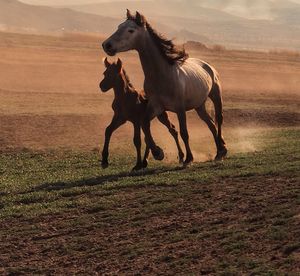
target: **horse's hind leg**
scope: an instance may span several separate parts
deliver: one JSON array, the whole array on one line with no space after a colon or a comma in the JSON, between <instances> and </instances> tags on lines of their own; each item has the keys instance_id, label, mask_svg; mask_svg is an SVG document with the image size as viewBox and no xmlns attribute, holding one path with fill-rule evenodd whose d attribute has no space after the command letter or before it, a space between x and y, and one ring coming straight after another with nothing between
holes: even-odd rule
<instances>
[{"instance_id":1,"label":"horse's hind leg","mask_svg":"<svg viewBox=\"0 0 300 276\"><path fill-rule=\"evenodd\" d=\"M220 160L221 159L226 156L227 152L226 144L222 135L223 114L223 104L221 92L221 87L219 83L215 83L209 95L209 97L212 101L214 105L215 111L215 116L216 122L218 126L218 138L219 148L218 153L216 159Z\"/></svg>"},{"instance_id":2,"label":"horse's hind leg","mask_svg":"<svg viewBox=\"0 0 300 276\"><path fill-rule=\"evenodd\" d=\"M160 122L167 127L170 133L173 137L176 143L176 144L178 151L178 158L180 163L183 163L184 155L184 154L181 148L178 138L178 133L175 127L170 121L168 117L168 116L167 112L165 112L163 113L157 117Z\"/></svg>"},{"instance_id":3,"label":"horse's hind leg","mask_svg":"<svg viewBox=\"0 0 300 276\"><path fill-rule=\"evenodd\" d=\"M217 154L215 159L217 160L221 150L222 150L222 145L221 147L220 141L218 137L218 133L215 125L213 120L209 114L208 114L204 103L203 105L198 108L195 109L197 112L200 118L206 123L210 130L213 135L215 142L217 150Z\"/></svg>"},{"instance_id":4,"label":"horse's hind leg","mask_svg":"<svg viewBox=\"0 0 300 276\"><path fill-rule=\"evenodd\" d=\"M183 110L179 112L178 111L177 115L179 123L180 129L180 133L185 145L186 151L186 159L184 162L184 166L188 165L193 162L193 156L190 148L189 141L189 134L187 129L186 114L185 110Z\"/></svg>"},{"instance_id":5,"label":"horse's hind leg","mask_svg":"<svg viewBox=\"0 0 300 276\"><path fill-rule=\"evenodd\" d=\"M101 164L103 168L107 168L109 164L108 162L109 150L109 145L112 134L115 130L125 123L126 121L119 117L115 116L114 116L110 125L106 128L105 135L105 141L102 153L102 159Z\"/></svg>"}]
</instances>

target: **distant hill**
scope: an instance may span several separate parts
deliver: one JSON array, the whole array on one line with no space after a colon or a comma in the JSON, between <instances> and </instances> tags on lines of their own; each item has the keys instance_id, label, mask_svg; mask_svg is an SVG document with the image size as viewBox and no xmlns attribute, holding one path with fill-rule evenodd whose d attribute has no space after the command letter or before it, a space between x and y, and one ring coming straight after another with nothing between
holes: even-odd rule
<instances>
[{"instance_id":1,"label":"distant hill","mask_svg":"<svg viewBox=\"0 0 300 276\"><path fill-rule=\"evenodd\" d=\"M126 8L144 13L151 22L162 24L169 27L173 31L167 34L174 34L178 37L188 40L198 40L196 36L200 36L201 42L223 44L229 47L237 47L261 49L270 48L281 48L300 49L300 5L296 3L285 0L205 0L151 0L149 1L114 1L110 2L71 6L71 8L76 10L119 18L119 22L125 18L125 12ZM255 17L264 19L249 19L245 17ZM246 9L249 13L242 16ZM185 36L182 32L190 34Z\"/></svg>"},{"instance_id":2,"label":"distant hill","mask_svg":"<svg viewBox=\"0 0 300 276\"><path fill-rule=\"evenodd\" d=\"M35 33L56 32L64 31L67 32L96 32L107 35L112 33L120 22L120 18L114 18L111 16L105 16L106 12L104 12L104 15L95 14L93 8L91 11L81 12L66 7L64 8L29 5L16 0L0 0L0 31L18 31ZM157 27L163 32L172 37L176 37L180 40L200 40L206 43L211 41L203 35L193 33L187 30L174 28L155 22ZM125 13L125 9L122 9L123 18Z\"/></svg>"},{"instance_id":3,"label":"distant hill","mask_svg":"<svg viewBox=\"0 0 300 276\"><path fill-rule=\"evenodd\" d=\"M42 6L35 6L22 3L16 0L0 0L0 29L5 30L10 30L38 32L54 32L63 30L68 31L77 31L107 33L118 23L118 20L103 16L92 14L86 14L66 8L53 8Z\"/></svg>"},{"instance_id":4,"label":"distant hill","mask_svg":"<svg viewBox=\"0 0 300 276\"><path fill-rule=\"evenodd\" d=\"M101 15L105 15L113 17L121 18L125 18L125 12L127 8L133 11L139 11L149 16L161 16L159 17L167 16L187 18L191 18L200 19L198 18L206 19L210 21L215 20L219 21L220 19L225 20L234 20L234 16L224 12L216 9L204 8L198 5L197 1L189 0L173 1L175 0L162 0L120 1L116 0L102 3L99 3L79 5L67 6L75 10ZM236 18L237 21L240 18Z\"/></svg>"},{"instance_id":5,"label":"distant hill","mask_svg":"<svg viewBox=\"0 0 300 276\"><path fill-rule=\"evenodd\" d=\"M168 0L114 1L63 7L34 6L22 3L16 0L0 0L0 30L18 30L30 32L54 32L61 31L96 32L106 35L111 34L125 17L126 8L144 13L155 28L170 38L176 38L181 42L191 40L209 44L223 44L227 47L254 49L286 48L300 50L300 4L286 0L201 0ZM248 19L250 18L262 18L260 19Z\"/></svg>"},{"instance_id":6,"label":"distant hill","mask_svg":"<svg viewBox=\"0 0 300 276\"><path fill-rule=\"evenodd\" d=\"M197 0L197 4L203 7L207 7L222 11L238 16L244 17L250 19L267 19L300 26L300 4L292 1L286 0L242 0ZM190 2L190 0L181 0L183 1Z\"/></svg>"}]
</instances>

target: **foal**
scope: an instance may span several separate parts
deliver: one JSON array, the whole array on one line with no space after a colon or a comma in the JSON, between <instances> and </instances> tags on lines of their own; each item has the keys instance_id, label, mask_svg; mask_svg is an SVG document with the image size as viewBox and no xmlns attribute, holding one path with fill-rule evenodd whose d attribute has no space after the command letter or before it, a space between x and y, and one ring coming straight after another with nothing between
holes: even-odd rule
<instances>
[{"instance_id":1,"label":"foal","mask_svg":"<svg viewBox=\"0 0 300 276\"><path fill-rule=\"evenodd\" d=\"M112 106L114 114L111 124L106 128L105 135L105 142L102 154L102 167L107 168L108 166L109 144L112 133L127 121L130 121L134 127L134 137L133 141L137 152L137 162L133 170L139 170L147 167L148 163L147 160L149 153L149 149L147 146L143 162L141 156L141 122L145 114L147 102L143 91L137 91L130 82L130 81L125 71L122 66L122 62L119 58L116 63L111 63L105 58L104 63L106 70L104 73L104 78L99 85L102 92L106 92L112 88L113 88L115 96ZM163 112L158 118L160 122L166 126L175 140L177 146L179 161L183 163L184 154L180 146L178 139L178 133L176 130L174 125L169 121L167 113Z\"/></svg>"}]
</instances>

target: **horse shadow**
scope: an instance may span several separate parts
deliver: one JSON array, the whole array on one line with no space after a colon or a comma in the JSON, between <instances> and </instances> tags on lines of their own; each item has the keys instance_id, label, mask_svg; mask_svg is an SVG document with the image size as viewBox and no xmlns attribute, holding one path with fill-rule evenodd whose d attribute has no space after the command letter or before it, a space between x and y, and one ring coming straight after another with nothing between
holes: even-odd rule
<instances>
[{"instance_id":1,"label":"horse shadow","mask_svg":"<svg viewBox=\"0 0 300 276\"><path fill-rule=\"evenodd\" d=\"M172 168L168 168L146 169L141 171L133 172L122 172L115 174L101 176L89 178L85 178L73 181L63 181L48 183L43 183L33 188L30 192L49 191L57 191L64 190L81 187L96 186L106 184L117 181L123 178L130 177L146 176L155 174L158 175L166 172L179 171L184 169L184 167L178 167Z\"/></svg>"}]
</instances>

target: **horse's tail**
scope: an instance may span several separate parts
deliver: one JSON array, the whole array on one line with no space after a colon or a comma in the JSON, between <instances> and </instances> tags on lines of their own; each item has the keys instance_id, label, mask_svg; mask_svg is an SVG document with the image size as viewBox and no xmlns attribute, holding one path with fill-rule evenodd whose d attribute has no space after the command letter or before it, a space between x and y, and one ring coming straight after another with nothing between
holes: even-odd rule
<instances>
[{"instance_id":1,"label":"horse's tail","mask_svg":"<svg viewBox=\"0 0 300 276\"><path fill-rule=\"evenodd\" d=\"M222 135L223 114L223 109L222 90L221 85L217 71L212 68L208 63L203 63L203 68L208 72L211 77L212 81L212 87L210 92L208 96L212 101L214 105L215 113L215 123L217 124L218 130L218 137L219 141L222 145L226 145Z\"/></svg>"}]
</instances>

